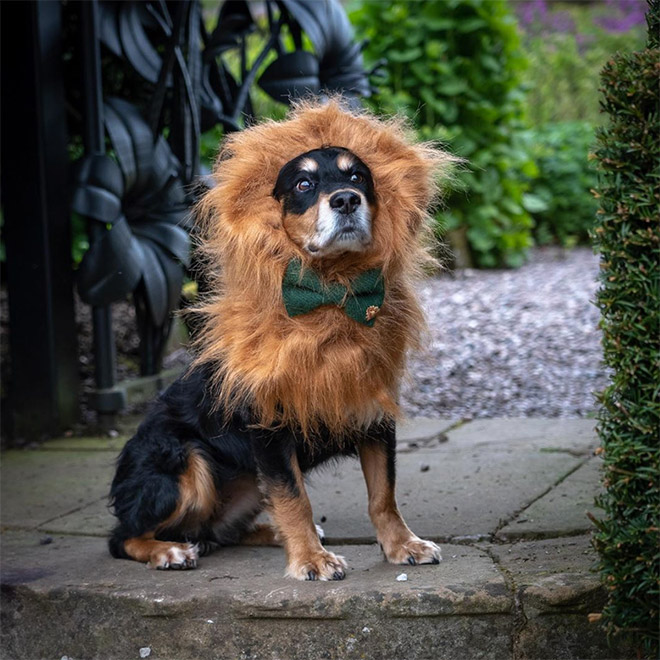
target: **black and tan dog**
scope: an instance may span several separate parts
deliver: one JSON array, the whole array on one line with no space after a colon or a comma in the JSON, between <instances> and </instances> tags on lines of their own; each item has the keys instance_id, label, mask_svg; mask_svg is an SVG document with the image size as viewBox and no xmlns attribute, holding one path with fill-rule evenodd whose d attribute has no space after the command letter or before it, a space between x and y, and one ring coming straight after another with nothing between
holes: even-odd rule
<instances>
[{"instance_id":1,"label":"black and tan dog","mask_svg":"<svg viewBox=\"0 0 660 660\"><path fill-rule=\"evenodd\" d=\"M368 510L385 556L390 562L412 564L439 563L440 551L434 543L420 539L406 526L395 501L395 427L397 392L407 348L417 343L423 320L413 285L427 256L421 240L437 173L452 159L444 153L409 140L400 124L346 111L336 101L325 105L302 104L285 123L270 122L229 137L214 172L218 184L203 199L200 210L209 269L216 277L213 296L198 309L204 318L191 371L166 391L120 455L111 494L118 523L109 543L112 555L147 562L155 568L194 568L199 554L214 546L240 543L284 545L288 562L286 574L297 579L343 579L347 563L322 546L305 489L304 474L327 460L342 456L359 456L368 488ZM255 526L254 519L265 506L274 524Z\"/></svg>"}]
</instances>

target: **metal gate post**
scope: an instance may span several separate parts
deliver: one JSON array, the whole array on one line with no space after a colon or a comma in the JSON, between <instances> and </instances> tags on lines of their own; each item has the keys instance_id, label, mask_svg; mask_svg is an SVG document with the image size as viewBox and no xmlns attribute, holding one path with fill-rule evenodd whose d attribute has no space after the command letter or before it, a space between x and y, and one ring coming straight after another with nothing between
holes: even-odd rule
<instances>
[{"instance_id":1,"label":"metal gate post","mask_svg":"<svg viewBox=\"0 0 660 660\"><path fill-rule=\"evenodd\" d=\"M69 202L67 136L61 53L61 8L59 2L31 1L1 3L2 46L1 65L2 93L2 196L9 296L11 379L9 384L8 421L16 437L31 439L53 434L69 426L77 418L79 385L76 329L74 313Z\"/></svg>"},{"instance_id":2,"label":"metal gate post","mask_svg":"<svg viewBox=\"0 0 660 660\"><path fill-rule=\"evenodd\" d=\"M98 4L96 0L86 0L81 6L82 28L81 32L83 60L82 64L84 101L84 137L85 151L87 155L101 155L105 153L105 134L103 120L103 107ZM116 414L126 404L122 393L115 390L116 354L115 338L112 327L112 307L108 306L94 306L92 310L96 389L91 396L91 404L97 411L99 426L103 428L112 428ZM93 220L90 224L90 240L97 240L103 229Z\"/></svg>"}]
</instances>

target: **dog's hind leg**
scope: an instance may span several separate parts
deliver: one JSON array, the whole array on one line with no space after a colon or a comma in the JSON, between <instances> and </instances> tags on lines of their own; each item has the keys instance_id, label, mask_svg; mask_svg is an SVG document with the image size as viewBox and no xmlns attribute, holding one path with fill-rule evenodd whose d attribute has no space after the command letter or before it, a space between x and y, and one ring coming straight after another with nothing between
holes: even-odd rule
<instances>
[{"instance_id":1,"label":"dog's hind leg","mask_svg":"<svg viewBox=\"0 0 660 660\"><path fill-rule=\"evenodd\" d=\"M185 468L177 475L151 474L140 483L131 479L117 480L113 485L115 507L120 523L114 531L109 543L111 554L116 557L127 558L146 563L152 568L165 569L182 569L195 568L199 553L197 544L176 542L189 537L196 537L214 517L218 504L218 498L210 467L202 454L190 447L185 456Z\"/></svg>"},{"instance_id":2,"label":"dog's hind leg","mask_svg":"<svg viewBox=\"0 0 660 660\"><path fill-rule=\"evenodd\" d=\"M362 443L359 448L360 460L367 487L369 514L377 533L377 538L388 561L397 564L437 564L441 559L439 547L434 543L419 538L409 529L398 509L395 496L395 453L396 449L394 424L382 424L378 436Z\"/></svg>"},{"instance_id":3,"label":"dog's hind leg","mask_svg":"<svg viewBox=\"0 0 660 660\"><path fill-rule=\"evenodd\" d=\"M273 546L277 547L283 545L282 540L277 531L271 523L258 523L243 536L240 541L240 545L263 546Z\"/></svg>"},{"instance_id":4,"label":"dog's hind leg","mask_svg":"<svg viewBox=\"0 0 660 660\"><path fill-rule=\"evenodd\" d=\"M150 567L162 570L169 569L187 569L196 568L199 553L197 546L190 543L178 543L155 540L152 532L141 536L125 540L123 544L125 553L132 559L147 563Z\"/></svg>"}]
</instances>

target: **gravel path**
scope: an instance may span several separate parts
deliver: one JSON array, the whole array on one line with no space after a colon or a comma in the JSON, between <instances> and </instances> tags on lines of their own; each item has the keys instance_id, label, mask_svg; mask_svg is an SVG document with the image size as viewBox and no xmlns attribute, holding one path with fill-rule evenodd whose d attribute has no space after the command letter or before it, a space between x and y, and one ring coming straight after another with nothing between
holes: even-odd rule
<instances>
[{"instance_id":1,"label":"gravel path","mask_svg":"<svg viewBox=\"0 0 660 660\"><path fill-rule=\"evenodd\" d=\"M516 271L482 271L466 270L424 281L420 292L429 322L428 350L412 357L410 364L411 380L402 391L402 403L405 414L464 418L506 416L583 417L594 413L597 406L592 392L601 390L607 383L598 328L599 312L592 302L597 288L598 258L586 247L566 252L554 249L535 249L529 263Z\"/></svg>"}]
</instances>

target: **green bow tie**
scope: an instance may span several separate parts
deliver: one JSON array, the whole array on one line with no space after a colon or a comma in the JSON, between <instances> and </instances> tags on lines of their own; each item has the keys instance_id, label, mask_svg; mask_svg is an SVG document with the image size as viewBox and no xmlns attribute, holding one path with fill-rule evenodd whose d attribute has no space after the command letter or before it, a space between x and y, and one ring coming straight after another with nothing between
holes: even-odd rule
<instances>
[{"instance_id":1,"label":"green bow tie","mask_svg":"<svg viewBox=\"0 0 660 660\"><path fill-rule=\"evenodd\" d=\"M322 305L334 304L344 309L345 313L354 320L371 327L384 301L384 284L381 269L374 269L363 272L351 282L350 291L340 283L323 284L317 274L310 269L302 270L301 260L294 259L289 262L283 279L282 288L283 299L288 315L292 317L307 313Z\"/></svg>"}]
</instances>

